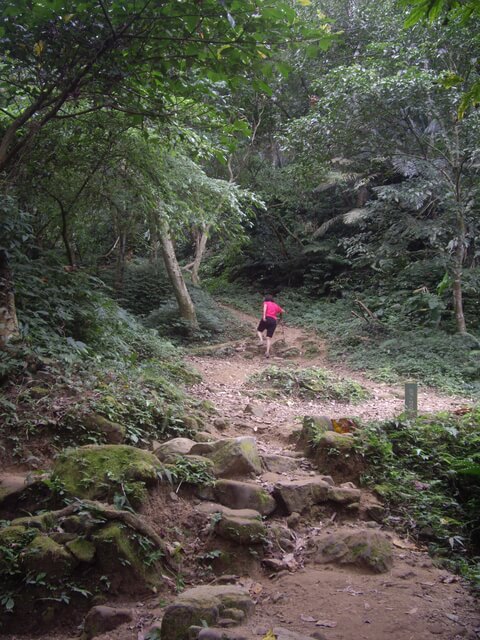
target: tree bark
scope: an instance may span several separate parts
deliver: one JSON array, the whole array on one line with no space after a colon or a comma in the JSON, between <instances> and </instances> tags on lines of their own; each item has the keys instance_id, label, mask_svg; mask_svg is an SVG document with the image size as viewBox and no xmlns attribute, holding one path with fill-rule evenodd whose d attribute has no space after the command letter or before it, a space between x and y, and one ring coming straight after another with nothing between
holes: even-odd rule
<instances>
[{"instance_id":1,"label":"tree bark","mask_svg":"<svg viewBox=\"0 0 480 640\"><path fill-rule=\"evenodd\" d=\"M10 339L19 336L19 330L17 317L13 284L13 276L9 265L8 256L6 250L1 249L0 252L0 347L4 347Z\"/></svg>"},{"instance_id":2,"label":"tree bark","mask_svg":"<svg viewBox=\"0 0 480 640\"><path fill-rule=\"evenodd\" d=\"M165 222L160 224L160 242L162 254L169 279L172 285L179 309L181 318L185 320L190 326L192 331L198 329L198 321L196 315L195 308L185 283L178 260L177 260L173 243L168 226Z\"/></svg>"},{"instance_id":3,"label":"tree bark","mask_svg":"<svg viewBox=\"0 0 480 640\"><path fill-rule=\"evenodd\" d=\"M457 246L455 250L453 273L453 280L452 291L457 330L462 335L467 333L466 324L464 315L463 304L462 279L463 275L463 265L465 253L465 233L461 234L461 228L457 238Z\"/></svg>"},{"instance_id":4,"label":"tree bark","mask_svg":"<svg viewBox=\"0 0 480 640\"><path fill-rule=\"evenodd\" d=\"M205 251L208 238L209 225L203 225L201 229L196 229L194 230L196 246L194 260L192 264L192 269L191 273L192 277L192 282L195 286L200 284L199 271L200 267Z\"/></svg>"},{"instance_id":5,"label":"tree bark","mask_svg":"<svg viewBox=\"0 0 480 640\"><path fill-rule=\"evenodd\" d=\"M117 292L123 289L124 282L125 268L126 246L126 235L125 231L119 231L119 240L117 256L116 267L115 280L114 287Z\"/></svg>"},{"instance_id":6,"label":"tree bark","mask_svg":"<svg viewBox=\"0 0 480 640\"><path fill-rule=\"evenodd\" d=\"M75 258L72 246L71 245L68 234L67 211L61 202L57 199L60 209L61 213L62 225L62 236L66 252L68 262L71 267L75 267Z\"/></svg>"}]
</instances>

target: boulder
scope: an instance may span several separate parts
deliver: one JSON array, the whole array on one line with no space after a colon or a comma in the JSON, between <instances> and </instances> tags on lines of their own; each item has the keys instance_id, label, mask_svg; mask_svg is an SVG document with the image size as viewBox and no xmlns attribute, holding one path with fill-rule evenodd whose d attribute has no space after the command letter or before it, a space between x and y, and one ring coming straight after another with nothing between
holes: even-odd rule
<instances>
[{"instance_id":1,"label":"boulder","mask_svg":"<svg viewBox=\"0 0 480 640\"><path fill-rule=\"evenodd\" d=\"M263 418L265 415L265 409L262 407L258 405L251 404L247 404L244 409L244 413L259 418Z\"/></svg>"},{"instance_id":2,"label":"boulder","mask_svg":"<svg viewBox=\"0 0 480 640\"><path fill-rule=\"evenodd\" d=\"M126 429L123 425L113 422L102 416L97 414L87 414L81 418L81 423L85 429L99 435L109 444L120 444L125 440Z\"/></svg>"},{"instance_id":3,"label":"boulder","mask_svg":"<svg viewBox=\"0 0 480 640\"><path fill-rule=\"evenodd\" d=\"M221 479L216 481L213 490L215 500L221 504L229 507L233 509L241 509L248 508L256 510L262 515L269 515L276 509L276 503L273 497L260 485L228 479Z\"/></svg>"},{"instance_id":4,"label":"boulder","mask_svg":"<svg viewBox=\"0 0 480 640\"><path fill-rule=\"evenodd\" d=\"M210 442L199 442L195 443L190 452L191 456L192 455L208 456L214 452L216 446L216 442L212 442L210 437Z\"/></svg>"},{"instance_id":5,"label":"boulder","mask_svg":"<svg viewBox=\"0 0 480 640\"><path fill-rule=\"evenodd\" d=\"M132 585L138 583L156 586L160 578L158 571L158 563L145 557L145 551L140 545L136 534L118 522L112 521L101 528L91 537L96 549L96 562L101 569L111 580L113 588L122 591L132 591Z\"/></svg>"},{"instance_id":6,"label":"boulder","mask_svg":"<svg viewBox=\"0 0 480 640\"><path fill-rule=\"evenodd\" d=\"M315 636L307 636L301 633L298 633L290 629L281 627L273 627L273 633L276 639L277 640L312 640L315 638L323 637L324 638L323 634L319 635L317 631Z\"/></svg>"},{"instance_id":7,"label":"boulder","mask_svg":"<svg viewBox=\"0 0 480 640\"><path fill-rule=\"evenodd\" d=\"M74 538L76 539L66 542L65 546L72 555L80 562L90 563L93 561L95 554L95 546L89 541L84 538Z\"/></svg>"},{"instance_id":8,"label":"boulder","mask_svg":"<svg viewBox=\"0 0 480 640\"><path fill-rule=\"evenodd\" d=\"M260 513L253 517L242 515L246 510L237 510L237 513L222 514L222 518L215 524L215 532L221 537L241 545L261 544L267 540L267 529L261 518Z\"/></svg>"},{"instance_id":9,"label":"boulder","mask_svg":"<svg viewBox=\"0 0 480 640\"><path fill-rule=\"evenodd\" d=\"M350 530L337 532L320 536L311 541L311 548L308 553L315 563L327 563L352 564L376 573L387 572L393 565L393 551L391 543L385 534L371 529L360 529L355 531Z\"/></svg>"},{"instance_id":10,"label":"boulder","mask_svg":"<svg viewBox=\"0 0 480 640\"><path fill-rule=\"evenodd\" d=\"M327 496L329 500L341 505L345 505L359 502L361 497L361 491L358 489L353 487L331 486L330 485Z\"/></svg>"},{"instance_id":11,"label":"boulder","mask_svg":"<svg viewBox=\"0 0 480 640\"><path fill-rule=\"evenodd\" d=\"M67 493L72 496L89 499L104 499L112 501L115 494L126 490L127 496L133 504L140 504L146 497L145 485L154 483L158 478L163 466L154 454L131 446L123 445L89 445L78 448L67 450L58 457L54 466L54 478L62 483Z\"/></svg>"},{"instance_id":12,"label":"boulder","mask_svg":"<svg viewBox=\"0 0 480 640\"><path fill-rule=\"evenodd\" d=\"M211 503L203 503L197 507L197 511L207 515L213 516L218 513L218 518L215 524L214 529L216 534L225 539L243 545L263 543L266 540L268 532L259 512L252 509L233 509L219 504Z\"/></svg>"},{"instance_id":13,"label":"boulder","mask_svg":"<svg viewBox=\"0 0 480 640\"><path fill-rule=\"evenodd\" d=\"M15 500L20 495L27 485L27 480L25 475L15 474L6 474L1 476L0 477L0 506L9 499Z\"/></svg>"},{"instance_id":14,"label":"boulder","mask_svg":"<svg viewBox=\"0 0 480 640\"><path fill-rule=\"evenodd\" d=\"M287 480L275 483L274 496L281 507L283 507L289 515L294 512L301 513L314 505L328 500L328 495L331 485L321 477L311 477L311 478L299 480Z\"/></svg>"},{"instance_id":15,"label":"boulder","mask_svg":"<svg viewBox=\"0 0 480 640\"><path fill-rule=\"evenodd\" d=\"M301 436L300 436L302 444L309 449L313 445L324 432L333 432L333 424L330 418L326 416L312 416L308 415L303 417Z\"/></svg>"},{"instance_id":16,"label":"boulder","mask_svg":"<svg viewBox=\"0 0 480 640\"><path fill-rule=\"evenodd\" d=\"M74 568L78 565L78 561L66 548L49 537L45 535L38 535L27 545L22 553L22 562L25 572L35 574L43 573L48 574L49 579L55 579L62 578L71 574Z\"/></svg>"},{"instance_id":17,"label":"boulder","mask_svg":"<svg viewBox=\"0 0 480 640\"><path fill-rule=\"evenodd\" d=\"M262 454L261 457L263 467L269 472L276 473L295 473L298 469L298 459L293 458L291 457L274 454Z\"/></svg>"},{"instance_id":18,"label":"boulder","mask_svg":"<svg viewBox=\"0 0 480 640\"><path fill-rule=\"evenodd\" d=\"M189 454L192 448L196 443L192 439L179 437L160 444L154 449L154 453L161 461L170 462L174 460L177 455L184 455Z\"/></svg>"},{"instance_id":19,"label":"boulder","mask_svg":"<svg viewBox=\"0 0 480 640\"><path fill-rule=\"evenodd\" d=\"M125 609L118 609L106 606L94 606L88 613L84 621L83 630L81 640L89 640L96 636L112 630L125 623L130 622L133 618L131 610Z\"/></svg>"},{"instance_id":20,"label":"boulder","mask_svg":"<svg viewBox=\"0 0 480 640\"><path fill-rule=\"evenodd\" d=\"M225 610L232 609L242 610L247 618L253 612L254 604L247 590L241 587L232 585L203 585L185 591L177 597L174 603L166 608L162 622L161 631L161 637L170 640L189 640L189 631L192 626L204 627L205 625L214 626L224 615Z\"/></svg>"},{"instance_id":21,"label":"boulder","mask_svg":"<svg viewBox=\"0 0 480 640\"><path fill-rule=\"evenodd\" d=\"M228 478L248 475L257 475L261 473L261 461L258 452L255 438L251 437L236 437L238 438L221 440L215 444L215 449L209 456L212 460L214 464L214 473L217 477Z\"/></svg>"},{"instance_id":22,"label":"boulder","mask_svg":"<svg viewBox=\"0 0 480 640\"><path fill-rule=\"evenodd\" d=\"M349 433L338 433L334 431L326 431L316 440L316 449L330 451L334 449L343 454L349 452L353 449L354 441L353 435Z\"/></svg>"}]
</instances>

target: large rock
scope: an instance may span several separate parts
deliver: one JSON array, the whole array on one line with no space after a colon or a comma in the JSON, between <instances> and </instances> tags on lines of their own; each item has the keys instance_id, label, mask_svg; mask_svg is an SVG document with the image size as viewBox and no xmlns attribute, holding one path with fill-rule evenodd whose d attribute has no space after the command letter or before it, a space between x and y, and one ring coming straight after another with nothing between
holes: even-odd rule
<instances>
[{"instance_id":1,"label":"large rock","mask_svg":"<svg viewBox=\"0 0 480 640\"><path fill-rule=\"evenodd\" d=\"M243 545L261 544L267 541L267 529L259 514L253 517L244 515L244 512L249 510L237 510L236 512L227 514L223 513L221 519L215 524L215 531L220 537L238 544Z\"/></svg>"},{"instance_id":2,"label":"large rock","mask_svg":"<svg viewBox=\"0 0 480 640\"><path fill-rule=\"evenodd\" d=\"M315 504L327 501L331 484L321 477L313 477L308 479L296 480L287 480L276 483L274 491L274 495L280 505L290 514L294 512L300 513L310 508Z\"/></svg>"},{"instance_id":3,"label":"large rock","mask_svg":"<svg viewBox=\"0 0 480 640\"><path fill-rule=\"evenodd\" d=\"M167 607L162 622L161 637L170 640L188 640L190 627L195 626L214 626L224 615L225 610L234 609L243 611L247 618L253 611L254 604L247 590L241 587L232 585L218 585L212 586L204 585L187 590L178 596L175 602Z\"/></svg>"},{"instance_id":4,"label":"large rock","mask_svg":"<svg viewBox=\"0 0 480 640\"><path fill-rule=\"evenodd\" d=\"M238 438L221 440L215 443L215 447L213 452L207 455L211 458L214 464L214 473L217 477L228 478L243 476L256 475L260 474L262 470L261 466L261 462L254 437L239 437Z\"/></svg>"},{"instance_id":5,"label":"large rock","mask_svg":"<svg viewBox=\"0 0 480 640\"><path fill-rule=\"evenodd\" d=\"M267 528L259 512L252 509L234 509L215 503L203 503L197 507L197 511L206 515L215 516L214 523L215 521L214 530L217 535L225 539L241 545L260 544L266 541L268 532Z\"/></svg>"},{"instance_id":6,"label":"large rock","mask_svg":"<svg viewBox=\"0 0 480 640\"><path fill-rule=\"evenodd\" d=\"M274 473L294 473L298 471L299 465L299 460L292 457L275 454L262 454L261 456L262 464L267 471Z\"/></svg>"},{"instance_id":7,"label":"large rock","mask_svg":"<svg viewBox=\"0 0 480 640\"><path fill-rule=\"evenodd\" d=\"M153 559L145 558L145 551L138 542L138 535L120 523L113 521L104 526L93 535L92 541L96 549L96 561L104 573L110 577L113 588L123 591L131 592L133 585L139 584L156 585L159 581L158 562Z\"/></svg>"},{"instance_id":8,"label":"large rock","mask_svg":"<svg viewBox=\"0 0 480 640\"><path fill-rule=\"evenodd\" d=\"M307 636L303 634L299 633L287 628L279 627L274 627L273 632L276 640L312 640L317 639L320 637L326 638L317 631L315 636Z\"/></svg>"},{"instance_id":9,"label":"large rock","mask_svg":"<svg viewBox=\"0 0 480 640\"><path fill-rule=\"evenodd\" d=\"M129 499L133 504L140 504L146 497L145 485L154 483L158 478L163 466L154 454L131 446L123 445L89 445L64 451L56 461L54 467L54 477L62 483L67 493L73 496L90 499L105 499L111 501L117 493L126 492Z\"/></svg>"},{"instance_id":10,"label":"large rock","mask_svg":"<svg viewBox=\"0 0 480 640\"><path fill-rule=\"evenodd\" d=\"M0 477L0 505L9 499L16 499L27 486L27 481L26 476L18 474L6 474L1 476Z\"/></svg>"},{"instance_id":11,"label":"large rock","mask_svg":"<svg viewBox=\"0 0 480 640\"><path fill-rule=\"evenodd\" d=\"M120 444L125 440L126 428L118 423L113 422L102 416L97 414L87 414L81 418L81 423L85 429L99 435L109 444Z\"/></svg>"},{"instance_id":12,"label":"large rock","mask_svg":"<svg viewBox=\"0 0 480 640\"><path fill-rule=\"evenodd\" d=\"M88 613L84 621L83 630L81 640L89 640L96 636L112 630L123 624L132 620L133 616L131 610L125 609L118 609L106 606L94 606Z\"/></svg>"},{"instance_id":13,"label":"large rock","mask_svg":"<svg viewBox=\"0 0 480 640\"><path fill-rule=\"evenodd\" d=\"M162 443L154 449L154 453L161 461L168 462L174 461L177 456L189 454L196 443L192 439L179 437L166 442Z\"/></svg>"},{"instance_id":14,"label":"large rock","mask_svg":"<svg viewBox=\"0 0 480 640\"><path fill-rule=\"evenodd\" d=\"M383 533L366 529L361 529L354 531L349 530L337 532L320 536L311 541L309 552L311 559L316 563L327 563L352 564L376 573L382 573L387 571L393 566L393 550L390 541Z\"/></svg>"},{"instance_id":15,"label":"large rock","mask_svg":"<svg viewBox=\"0 0 480 640\"><path fill-rule=\"evenodd\" d=\"M346 505L359 502L361 497L361 491L357 488L353 487L339 486L330 486L328 490L327 496L329 500L338 504L342 505Z\"/></svg>"},{"instance_id":16,"label":"large rock","mask_svg":"<svg viewBox=\"0 0 480 640\"><path fill-rule=\"evenodd\" d=\"M22 554L22 562L25 572L35 574L43 573L48 574L49 578L54 579L62 578L71 574L73 570L78 564L78 560L63 546L47 536L42 535L34 538L26 548Z\"/></svg>"},{"instance_id":17,"label":"large rock","mask_svg":"<svg viewBox=\"0 0 480 640\"><path fill-rule=\"evenodd\" d=\"M262 515L269 515L276 509L276 502L272 496L260 485L228 479L217 480L213 488L214 498L221 504L229 507L233 509L243 509L248 508L256 510Z\"/></svg>"}]
</instances>

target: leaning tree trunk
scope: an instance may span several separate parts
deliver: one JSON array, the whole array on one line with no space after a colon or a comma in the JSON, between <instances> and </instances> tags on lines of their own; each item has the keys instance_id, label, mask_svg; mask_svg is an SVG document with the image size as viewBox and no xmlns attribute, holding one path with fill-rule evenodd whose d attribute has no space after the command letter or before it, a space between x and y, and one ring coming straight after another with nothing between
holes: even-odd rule
<instances>
[{"instance_id":1,"label":"leaning tree trunk","mask_svg":"<svg viewBox=\"0 0 480 640\"><path fill-rule=\"evenodd\" d=\"M13 284L13 276L9 265L7 251L2 249L0 252L0 347L5 346L10 339L19 335L19 330L16 312L15 300Z\"/></svg>"},{"instance_id":2,"label":"leaning tree trunk","mask_svg":"<svg viewBox=\"0 0 480 640\"><path fill-rule=\"evenodd\" d=\"M172 285L179 309L180 315L190 326L192 330L198 329L198 321L196 315L195 308L185 283L175 252L169 229L167 223L162 223L160 231L160 242L162 254L169 279Z\"/></svg>"},{"instance_id":3,"label":"leaning tree trunk","mask_svg":"<svg viewBox=\"0 0 480 640\"><path fill-rule=\"evenodd\" d=\"M462 282L463 270L463 265L465 250L464 239L458 236L457 241L457 246L455 252L453 272L453 284L452 289L457 331L461 334L466 334L467 332L463 306Z\"/></svg>"},{"instance_id":4,"label":"leaning tree trunk","mask_svg":"<svg viewBox=\"0 0 480 640\"><path fill-rule=\"evenodd\" d=\"M200 229L195 229L195 239L196 245L195 254L195 258L192 265L192 282L195 286L200 284L199 271L200 267L205 251L208 238L209 225L205 225Z\"/></svg>"},{"instance_id":5,"label":"leaning tree trunk","mask_svg":"<svg viewBox=\"0 0 480 640\"><path fill-rule=\"evenodd\" d=\"M127 245L126 235L125 231L119 231L119 242L117 256L115 278L114 287L117 292L119 292L123 289L124 283L125 270L126 254L126 243Z\"/></svg>"}]
</instances>

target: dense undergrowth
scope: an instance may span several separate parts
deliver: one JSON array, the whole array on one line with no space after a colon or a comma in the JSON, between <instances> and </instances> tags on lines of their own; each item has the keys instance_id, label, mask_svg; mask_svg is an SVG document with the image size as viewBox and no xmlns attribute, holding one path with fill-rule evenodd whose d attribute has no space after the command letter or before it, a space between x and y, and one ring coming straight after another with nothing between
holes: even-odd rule
<instances>
[{"instance_id":1,"label":"dense undergrowth","mask_svg":"<svg viewBox=\"0 0 480 640\"><path fill-rule=\"evenodd\" d=\"M389 509L387 523L428 544L431 553L448 568L461 573L472 581L476 588L480 590L480 409L476 408L463 414L439 414L432 416L421 416L414 421L401 418L365 425L355 432L355 447L365 462L365 471L362 478L364 484L376 490L386 502Z\"/></svg>"},{"instance_id":2,"label":"dense undergrowth","mask_svg":"<svg viewBox=\"0 0 480 640\"><path fill-rule=\"evenodd\" d=\"M97 442L100 438L84 427L83 416L96 413L125 427L125 442L142 445L153 438L159 439L188 432L195 425L194 410L181 389L182 383L196 379L196 374L185 367L175 346L152 330L145 327L109 297L102 282L81 271L67 272L52 257L47 260L26 260L15 265L17 288L17 308L21 337L0 353L0 374L4 387L0 403L1 440L4 448L21 458L25 456L32 438L50 439L59 446Z\"/></svg>"},{"instance_id":3,"label":"dense undergrowth","mask_svg":"<svg viewBox=\"0 0 480 640\"><path fill-rule=\"evenodd\" d=\"M421 385L435 387L445 392L480 398L480 344L475 336L461 336L438 327L422 324L405 315L403 306L391 310L385 299L362 297L362 301L370 312L371 316L358 304L353 293L339 299L318 299L309 297L306 292L285 289L277 295L278 301L286 310L285 321L315 332L328 339L328 357L332 360L345 362L351 369L364 371L373 379L389 383L411 380L416 381ZM223 281L213 281L209 282L210 290L226 303L248 313L260 314L262 296L251 289L236 287Z\"/></svg>"}]
</instances>

